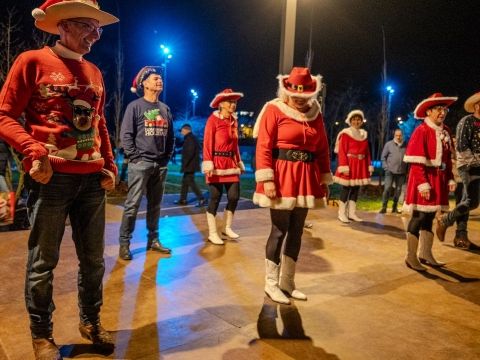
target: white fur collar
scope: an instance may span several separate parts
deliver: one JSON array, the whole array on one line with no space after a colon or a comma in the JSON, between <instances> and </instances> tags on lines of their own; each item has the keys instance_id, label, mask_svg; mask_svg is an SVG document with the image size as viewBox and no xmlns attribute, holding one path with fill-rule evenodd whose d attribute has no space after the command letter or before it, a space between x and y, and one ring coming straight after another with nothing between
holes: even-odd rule
<instances>
[{"instance_id":1,"label":"white fur collar","mask_svg":"<svg viewBox=\"0 0 480 360\"><path fill-rule=\"evenodd\" d=\"M426 124L428 126L433 129L437 131L442 131L443 129L443 124L439 126L439 125L434 124L432 120L427 117L424 120L424 121Z\"/></svg>"},{"instance_id":2,"label":"white fur collar","mask_svg":"<svg viewBox=\"0 0 480 360\"><path fill-rule=\"evenodd\" d=\"M219 110L215 110L212 114L218 118L224 120L222 119L228 120L222 115L221 115ZM232 113L232 118L235 120L237 120L237 113Z\"/></svg>"},{"instance_id":3,"label":"white fur collar","mask_svg":"<svg viewBox=\"0 0 480 360\"><path fill-rule=\"evenodd\" d=\"M337 136L335 144L334 151L336 153L338 153L339 147L339 139L342 134L348 135L350 137L358 141L365 141L367 138L368 134L366 130L362 129L358 129L358 130L352 127L342 129Z\"/></svg>"}]
</instances>

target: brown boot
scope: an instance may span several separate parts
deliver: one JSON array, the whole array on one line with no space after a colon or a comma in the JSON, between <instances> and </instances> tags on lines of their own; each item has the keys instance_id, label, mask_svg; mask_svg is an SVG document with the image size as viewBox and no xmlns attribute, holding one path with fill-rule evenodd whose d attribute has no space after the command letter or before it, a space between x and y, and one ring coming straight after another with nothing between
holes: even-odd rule
<instances>
[{"instance_id":1,"label":"brown boot","mask_svg":"<svg viewBox=\"0 0 480 360\"><path fill-rule=\"evenodd\" d=\"M63 359L57 346L52 338L33 338L32 342L35 358L37 360L61 360Z\"/></svg>"},{"instance_id":2,"label":"brown boot","mask_svg":"<svg viewBox=\"0 0 480 360\"><path fill-rule=\"evenodd\" d=\"M440 214L436 219L437 219L436 234L439 240L439 241L444 242L445 238L445 234L447 229L447 226L442 219L444 215Z\"/></svg>"},{"instance_id":3,"label":"brown boot","mask_svg":"<svg viewBox=\"0 0 480 360\"><path fill-rule=\"evenodd\" d=\"M462 249L469 249L471 245L471 243L468 238L466 233L462 233L458 234L457 232L453 241L455 247Z\"/></svg>"},{"instance_id":4,"label":"brown boot","mask_svg":"<svg viewBox=\"0 0 480 360\"><path fill-rule=\"evenodd\" d=\"M114 346L114 341L110 334L105 330L99 322L94 325L89 323L83 324L85 323L80 323L79 328L80 333L82 337L92 342L94 346L106 350L113 350Z\"/></svg>"}]
</instances>

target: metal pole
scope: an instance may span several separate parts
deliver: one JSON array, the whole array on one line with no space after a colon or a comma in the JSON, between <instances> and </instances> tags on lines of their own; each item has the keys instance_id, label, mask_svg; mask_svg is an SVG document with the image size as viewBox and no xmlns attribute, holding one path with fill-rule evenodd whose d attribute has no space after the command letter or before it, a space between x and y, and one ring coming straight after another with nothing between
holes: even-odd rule
<instances>
[{"instance_id":1,"label":"metal pole","mask_svg":"<svg viewBox=\"0 0 480 360\"><path fill-rule=\"evenodd\" d=\"M284 0L282 18L281 40L279 68L279 74L288 74L293 66L294 51L295 33L296 12L297 4L297 0Z\"/></svg>"},{"instance_id":2,"label":"metal pole","mask_svg":"<svg viewBox=\"0 0 480 360\"><path fill-rule=\"evenodd\" d=\"M167 87L167 61L168 61L166 57L165 56L164 67L163 84L163 88L162 99L164 103L166 103Z\"/></svg>"}]
</instances>

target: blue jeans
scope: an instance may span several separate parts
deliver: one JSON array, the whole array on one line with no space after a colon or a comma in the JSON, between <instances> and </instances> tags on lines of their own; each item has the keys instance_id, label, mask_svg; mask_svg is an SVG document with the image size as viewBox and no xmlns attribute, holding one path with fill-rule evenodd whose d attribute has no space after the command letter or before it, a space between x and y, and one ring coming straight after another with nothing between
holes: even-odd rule
<instances>
[{"instance_id":1,"label":"blue jeans","mask_svg":"<svg viewBox=\"0 0 480 360\"><path fill-rule=\"evenodd\" d=\"M382 196L382 207L385 208L387 207L389 196L393 185L395 185L395 189L394 193L393 200L394 207L396 207L398 203L402 191L402 187L405 182L406 176L405 174L395 174L385 169L385 173L384 190Z\"/></svg>"},{"instance_id":2,"label":"blue jeans","mask_svg":"<svg viewBox=\"0 0 480 360\"><path fill-rule=\"evenodd\" d=\"M80 317L81 322L95 322L99 320L99 314L102 303L102 283L105 267L103 255L104 251L105 207L105 190L100 186L100 173L83 175L54 173L49 183L44 185L36 182L27 176L26 186L29 191L27 205L29 218L31 225L31 231L28 243L28 257L25 288L25 298L27 310L29 314L32 337L49 337L52 332L52 313L55 307L52 297L53 283L53 271L58 263L60 246L64 233L67 214L70 218L73 239L79 264L79 268L77 280Z\"/></svg>"},{"instance_id":3,"label":"blue jeans","mask_svg":"<svg viewBox=\"0 0 480 360\"><path fill-rule=\"evenodd\" d=\"M132 234L135 228L136 218L143 194L146 193L147 201L147 211L146 222L148 233L148 240L158 239L158 231L161 205L167 173L167 167L162 167L156 163L141 160L135 163L129 163L128 168L128 194L124 206L124 210L120 230L119 241L120 245L129 245L132 238Z\"/></svg>"}]
</instances>

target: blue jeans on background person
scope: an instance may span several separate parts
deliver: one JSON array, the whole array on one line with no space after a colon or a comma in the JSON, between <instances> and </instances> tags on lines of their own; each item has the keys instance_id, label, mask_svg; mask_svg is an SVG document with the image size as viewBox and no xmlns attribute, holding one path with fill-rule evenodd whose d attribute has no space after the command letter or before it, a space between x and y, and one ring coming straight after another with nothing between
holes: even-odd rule
<instances>
[{"instance_id":1,"label":"blue jeans on background person","mask_svg":"<svg viewBox=\"0 0 480 360\"><path fill-rule=\"evenodd\" d=\"M159 235L158 232L161 204L163 196L167 172L167 167L163 167L156 163L142 160L134 163L130 162L128 166L128 194L124 206L124 210L120 229L119 242L121 246L129 246L135 226L136 218L143 194L146 193L147 203L147 209L146 222L148 233L148 241L158 239Z\"/></svg>"},{"instance_id":2,"label":"blue jeans on background person","mask_svg":"<svg viewBox=\"0 0 480 360\"><path fill-rule=\"evenodd\" d=\"M29 314L32 337L37 338L51 337L52 331L52 314L55 308L52 296L53 288L53 272L59 260L61 242L64 234L66 217L70 217L72 236L79 264L79 269L77 281L80 318L81 323L96 323L99 319L99 314L102 303L102 282L105 269L104 257L105 191L100 185L101 173L89 174L66 174L54 173L48 184L39 184L26 175L26 187L28 191L27 207L31 228L28 244L28 256L25 289L25 298L27 310Z\"/></svg>"},{"instance_id":3,"label":"blue jeans on background person","mask_svg":"<svg viewBox=\"0 0 480 360\"><path fill-rule=\"evenodd\" d=\"M386 210L391 190L394 184L395 187L392 210L396 213L399 199L402 191L402 187L405 182L406 178L406 174L395 174L387 170L385 170L384 190L382 196L382 210Z\"/></svg>"}]
</instances>

